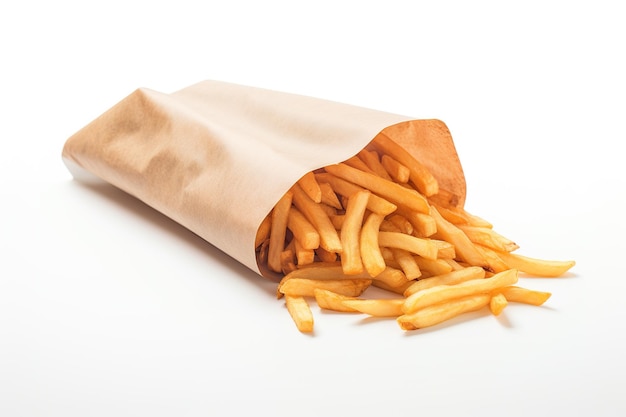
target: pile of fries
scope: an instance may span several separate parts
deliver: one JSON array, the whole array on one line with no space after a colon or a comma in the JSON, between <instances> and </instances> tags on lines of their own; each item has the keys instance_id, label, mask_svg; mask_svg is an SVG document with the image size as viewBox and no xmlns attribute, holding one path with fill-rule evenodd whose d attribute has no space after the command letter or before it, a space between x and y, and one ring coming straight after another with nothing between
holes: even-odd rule
<instances>
[{"instance_id":1,"label":"pile of fries","mask_svg":"<svg viewBox=\"0 0 626 417\"><path fill-rule=\"evenodd\" d=\"M394 318L402 330L414 330L435 325L465 313L488 307L494 315L499 315L510 301L541 306L552 294L516 286L519 271L533 276L554 277L565 274L576 262L535 259L514 253L519 245L494 231L491 223L460 208L442 205L437 181L426 167L382 132L366 148L350 159L306 174L281 198L259 227L255 243L258 259L271 270L283 276L278 285L277 296L285 300L286 306L300 332L313 332L314 321L310 303L314 299L319 308ZM390 297L368 298L364 293L371 285L390 292Z\"/></svg>"}]
</instances>

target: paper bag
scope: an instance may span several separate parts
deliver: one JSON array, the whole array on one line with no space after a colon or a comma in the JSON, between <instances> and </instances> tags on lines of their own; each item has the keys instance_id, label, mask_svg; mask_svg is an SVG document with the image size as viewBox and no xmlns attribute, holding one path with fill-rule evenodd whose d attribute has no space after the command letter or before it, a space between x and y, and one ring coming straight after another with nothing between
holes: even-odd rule
<instances>
[{"instance_id":1,"label":"paper bag","mask_svg":"<svg viewBox=\"0 0 626 417\"><path fill-rule=\"evenodd\" d=\"M257 266L254 244L256 232L262 220L286 191L306 173L321 167L343 161L356 154L381 132L404 147L430 169L439 182L440 194L447 204L462 206L465 198L465 182L460 162L447 126L439 120L416 120L410 117L309 97L215 81L204 81L170 94L166 94L144 88L138 89L66 140L62 153L63 161L77 180L97 179L105 181L132 195L180 224L261 275L269 276Z\"/></svg>"}]
</instances>

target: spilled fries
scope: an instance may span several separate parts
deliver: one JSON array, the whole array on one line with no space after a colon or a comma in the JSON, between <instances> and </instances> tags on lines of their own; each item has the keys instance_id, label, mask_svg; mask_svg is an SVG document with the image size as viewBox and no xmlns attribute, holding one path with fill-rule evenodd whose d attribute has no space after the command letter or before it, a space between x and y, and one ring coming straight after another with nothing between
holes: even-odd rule
<instances>
[{"instance_id":1,"label":"spilled fries","mask_svg":"<svg viewBox=\"0 0 626 417\"><path fill-rule=\"evenodd\" d=\"M540 306L548 300L550 293L523 288L517 284L521 276L557 277L564 274L575 265L574 261L541 260L513 253L520 248L514 241L496 232L491 223L466 211L463 207L441 204L447 194L427 168L381 132L363 151L343 162L327 166L308 173L292 186L260 225L255 242L259 261L283 276L277 287L277 298L283 298L296 327L302 332L312 333L314 322L310 301L320 309L394 319L401 330L408 331L433 326L469 312L484 308L495 316L502 315L509 302ZM389 293L391 297L369 296L371 287Z\"/></svg>"}]
</instances>

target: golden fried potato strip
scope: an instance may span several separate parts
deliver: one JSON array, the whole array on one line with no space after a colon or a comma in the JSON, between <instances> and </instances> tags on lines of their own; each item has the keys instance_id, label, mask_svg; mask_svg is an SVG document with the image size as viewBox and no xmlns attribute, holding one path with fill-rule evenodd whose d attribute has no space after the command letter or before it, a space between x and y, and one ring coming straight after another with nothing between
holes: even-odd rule
<instances>
[{"instance_id":1,"label":"golden fried potato strip","mask_svg":"<svg viewBox=\"0 0 626 417\"><path fill-rule=\"evenodd\" d=\"M478 310L488 305L491 299L489 294L480 293L453 299L437 304L432 305L398 317L397 321L402 330L414 330L436 325L466 313Z\"/></svg>"},{"instance_id":2,"label":"golden fried potato strip","mask_svg":"<svg viewBox=\"0 0 626 417\"><path fill-rule=\"evenodd\" d=\"M312 332L314 327L314 319L310 307L305 298L302 297L286 295L285 300L286 306L293 320L297 327L301 332L308 333Z\"/></svg>"},{"instance_id":3,"label":"golden fried potato strip","mask_svg":"<svg viewBox=\"0 0 626 417\"><path fill-rule=\"evenodd\" d=\"M351 196L348 200L346 211L342 224L340 236L342 247L341 263L343 268L343 272L348 275L357 274L363 272L363 264L361 258L360 244L361 228L368 201L371 193L366 190L361 190Z\"/></svg>"}]
</instances>

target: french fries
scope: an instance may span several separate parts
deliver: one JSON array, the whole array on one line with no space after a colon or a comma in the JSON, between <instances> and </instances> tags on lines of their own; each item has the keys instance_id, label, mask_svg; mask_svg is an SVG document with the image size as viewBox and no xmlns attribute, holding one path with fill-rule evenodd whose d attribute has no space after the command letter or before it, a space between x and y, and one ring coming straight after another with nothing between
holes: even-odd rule
<instances>
[{"instance_id":1,"label":"french fries","mask_svg":"<svg viewBox=\"0 0 626 417\"><path fill-rule=\"evenodd\" d=\"M460 207L442 205L440 197L448 195L425 166L385 135L379 134L367 147L348 160L307 173L285 194L260 225L255 239L258 261L283 276L277 287L277 298L284 298L288 310L297 328L304 333L312 333L314 324L311 300L321 309L395 319L400 329L407 331L438 325L460 315L485 308L494 316L502 315L508 303L523 303L540 307L552 294L518 286L519 278L529 276L560 277L575 265L574 261L543 260L517 254L518 244L495 231L492 224ZM391 297L368 296L371 286L389 293Z\"/></svg>"}]
</instances>

